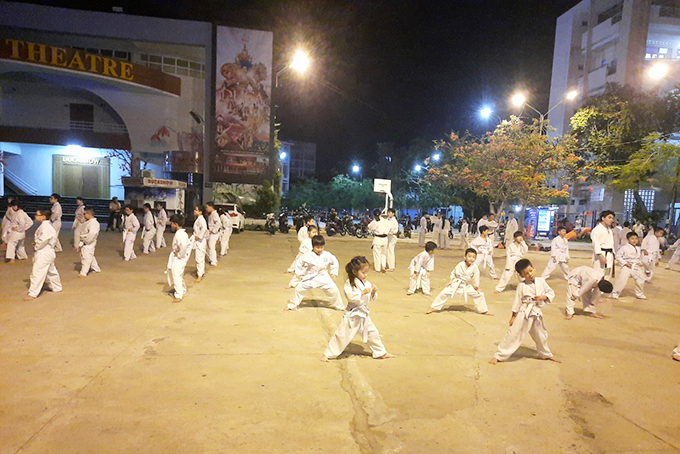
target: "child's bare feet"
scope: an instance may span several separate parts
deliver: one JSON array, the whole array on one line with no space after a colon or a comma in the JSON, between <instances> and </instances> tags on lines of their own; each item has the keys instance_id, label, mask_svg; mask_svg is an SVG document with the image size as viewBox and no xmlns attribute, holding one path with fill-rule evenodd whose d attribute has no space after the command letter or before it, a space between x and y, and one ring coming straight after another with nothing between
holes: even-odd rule
<instances>
[{"instance_id":1,"label":"child's bare feet","mask_svg":"<svg viewBox=\"0 0 680 454\"><path fill-rule=\"evenodd\" d=\"M198 283L202 282L203 278L203 276L200 276L193 282Z\"/></svg>"},{"instance_id":2,"label":"child's bare feet","mask_svg":"<svg viewBox=\"0 0 680 454\"><path fill-rule=\"evenodd\" d=\"M589 317L597 319L604 319L605 317L599 314L595 313L591 313L590 312Z\"/></svg>"},{"instance_id":3,"label":"child's bare feet","mask_svg":"<svg viewBox=\"0 0 680 454\"><path fill-rule=\"evenodd\" d=\"M481 315L490 316L494 316L494 314L490 313L488 311L486 312L481 313Z\"/></svg>"},{"instance_id":4,"label":"child's bare feet","mask_svg":"<svg viewBox=\"0 0 680 454\"><path fill-rule=\"evenodd\" d=\"M29 296L28 295L22 299L24 300L22 301L30 301L35 300L35 297Z\"/></svg>"},{"instance_id":5,"label":"child's bare feet","mask_svg":"<svg viewBox=\"0 0 680 454\"><path fill-rule=\"evenodd\" d=\"M497 364L498 361L495 357L490 360L489 359L489 364L493 365Z\"/></svg>"},{"instance_id":6,"label":"child's bare feet","mask_svg":"<svg viewBox=\"0 0 680 454\"><path fill-rule=\"evenodd\" d=\"M182 299L178 298L174 298L172 302L173 303L181 303L182 301Z\"/></svg>"},{"instance_id":7,"label":"child's bare feet","mask_svg":"<svg viewBox=\"0 0 680 454\"><path fill-rule=\"evenodd\" d=\"M426 314L430 314L434 312L433 311L431 308L426 312Z\"/></svg>"},{"instance_id":8,"label":"child's bare feet","mask_svg":"<svg viewBox=\"0 0 680 454\"><path fill-rule=\"evenodd\" d=\"M573 314L568 314L565 316L565 320L572 320L573 318Z\"/></svg>"},{"instance_id":9,"label":"child's bare feet","mask_svg":"<svg viewBox=\"0 0 680 454\"><path fill-rule=\"evenodd\" d=\"M545 360L554 362L562 364L560 363L562 362L558 360L553 357L549 357L551 358L542 358Z\"/></svg>"},{"instance_id":10,"label":"child's bare feet","mask_svg":"<svg viewBox=\"0 0 680 454\"><path fill-rule=\"evenodd\" d=\"M389 353L385 353L385 354L379 357L375 358L376 359L388 359L395 358L395 355Z\"/></svg>"},{"instance_id":11,"label":"child's bare feet","mask_svg":"<svg viewBox=\"0 0 680 454\"><path fill-rule=\"evenodd\" d=\"M497 294L502 293L500 291L496 290L495 289L494 294Z\"/></svg>"},{"instance_id":12,"label":"child's bare feet","mask_svg":"<svg viewBox=\"0 0 680 454\"><path fill-rule=\"evenodd\" d=\"M323 355L321 359L319 359L323 362L329 362L329 358L324 355Z\"/></svg>"}]
</instances>

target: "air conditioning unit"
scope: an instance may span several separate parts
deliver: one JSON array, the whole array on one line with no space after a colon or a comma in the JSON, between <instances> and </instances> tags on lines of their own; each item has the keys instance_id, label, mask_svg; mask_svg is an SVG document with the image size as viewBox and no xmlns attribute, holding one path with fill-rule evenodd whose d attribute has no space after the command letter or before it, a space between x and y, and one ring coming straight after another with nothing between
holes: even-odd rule
<instances>
[{"instance_id":1,"label":"air conditioning unit","mask_svg":"<svg viewBox=\"0 0 680 454\"><path fill-rule=\"evenodd\" d=\"M144 178L155 178L155 171L150 169L142 169L141 172L141 176Z\"/></svg>"}]
</instances>

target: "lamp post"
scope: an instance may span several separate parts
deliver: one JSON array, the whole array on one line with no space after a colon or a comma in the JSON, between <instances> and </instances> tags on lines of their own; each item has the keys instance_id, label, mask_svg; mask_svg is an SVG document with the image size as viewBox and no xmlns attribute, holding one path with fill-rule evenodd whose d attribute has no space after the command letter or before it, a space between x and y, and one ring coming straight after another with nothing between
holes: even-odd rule
<instances>
[{"instance_id":1,"label":"lamp post","mask_svg":"<svg viewBox=\"0 0 680 454\"><path fill-rule=\"evenodd\" d=\"M300 74L304 74L310 65L310 59L308 54L305 51L299 50L295 53L292 62L282 68L276 73L275 78L275 86L277 89L280 85L279 82L279 78L281 74L290 69L294 70Z\"/></svg>"},{"instance_id":2,"label":"lamp post","mask_svg":"<svg viewBox=\"0 0 680 454\"><path fill-rule=\"evenodd\" d=\"M363 176L361 170L361 168L357 163L353 164L351 170L353 174L358 174L359 176L359 180L363 182Z\"/></svg>"},{"instance_id":3,"label":"lamp post","mask_svg":"<svg viewBox=\"0 0 680 454\"><path fill-rule=\"evenodd\" d=\"M578 96L578 92L576 90L572 90L567 93L563 99L549 109L546 113L542 113L528 103L526 97L523 93L517 93L512 96L511 100L512 104L523 109L525 106L528 107L539 115L540 121L540 133L543 134L545 118L557 107L566 101L570 101L574 100Z\"/></svg>"}]
</instances>

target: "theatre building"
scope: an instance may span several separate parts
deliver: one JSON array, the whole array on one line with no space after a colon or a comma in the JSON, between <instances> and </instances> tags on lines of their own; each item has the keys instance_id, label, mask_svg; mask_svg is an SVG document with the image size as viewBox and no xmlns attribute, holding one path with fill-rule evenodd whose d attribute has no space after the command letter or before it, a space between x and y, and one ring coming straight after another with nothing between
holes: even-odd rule
<instances>
[{"instance_id":1,"label":"theatre building","mask_svg":"<svg viewBox=\"0 0 680 454\"><path fill-rule=\"evenodd\" d=\"M212 180L226 183L257 182L253 177L249 181L229 180L229 172L263 173L269 161L265 155L268 146L269 122L268 109L252 103L244 109L258 110L258 119L265 124L259 131L244 126L240 129L251 133L246 143L245 134L223 141L224 152L210 160L202 158L215 153L215 135L214 106L217 86L226 87L217 96L235 109L243 107L226 96L239 90L216 78L220 73L214 62L213 43L220 27L210 23L92 12L2 1L0 5L0 149L4 170L0 175L0 191L29 195L46 195L57 192L65 196L82 196L96 198L125 197L121 178L125 176L172 179L187 182L187 205L211 196ZM242 73L255 66L246 46L254 46L245 36L248 30L231 29L238 38L231 65ZM263 81L259 80L257 102L268 102L271 91L271 47L268 68L257 67ZM231 131L240 131L227 108L219 112ZM215 169L222 173L209 180L210 167L206 161L216 162ZM245 145L259 146L260 154L254 152ZM250 119L256 116L248 110Z\"/></svg>"}]
</instances>

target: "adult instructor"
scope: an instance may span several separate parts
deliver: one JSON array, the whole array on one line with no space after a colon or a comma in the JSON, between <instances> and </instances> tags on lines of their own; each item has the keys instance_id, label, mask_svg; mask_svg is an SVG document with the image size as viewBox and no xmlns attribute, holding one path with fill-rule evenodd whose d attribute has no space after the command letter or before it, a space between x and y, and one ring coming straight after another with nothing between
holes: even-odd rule
<instances>
[{"instance_id":1,"label":"adult instructor","mask_svg":"<svg viewBox=\"0 0 680 454\"><path fill-rule=\"evenodd\" d=\"M609 279L613 276L614 268L614 238L611 226L614 221L615 212L608 210L600 212L600 219L597 226L591 232L591 238L593 246L593 268L597 270L603 270L605 279Z\"/></svg>"}]
</instances>

